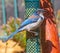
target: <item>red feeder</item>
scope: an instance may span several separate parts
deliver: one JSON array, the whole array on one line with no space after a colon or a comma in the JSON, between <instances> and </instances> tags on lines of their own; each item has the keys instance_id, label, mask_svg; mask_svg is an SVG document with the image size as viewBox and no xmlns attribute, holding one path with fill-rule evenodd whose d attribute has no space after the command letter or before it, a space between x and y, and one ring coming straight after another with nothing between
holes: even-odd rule
<instances>
[{"instance_id":1,"label":"red feeder","mask_svg":"<svg viewBox=\"0 0 60 53\"><path fill-rule=\"evenodd\" d=\"M59 50L59 40L57 31L56 26L56 24L54 20L55 20L54 13L51 3L51 0L40 0L40 4L41 8L46 10L46 13L43 15L45 15L45 19L41 27L41 36L40 34L41 39L42 51L42 53L60 53Z\"/></svg>"}]
</instances>

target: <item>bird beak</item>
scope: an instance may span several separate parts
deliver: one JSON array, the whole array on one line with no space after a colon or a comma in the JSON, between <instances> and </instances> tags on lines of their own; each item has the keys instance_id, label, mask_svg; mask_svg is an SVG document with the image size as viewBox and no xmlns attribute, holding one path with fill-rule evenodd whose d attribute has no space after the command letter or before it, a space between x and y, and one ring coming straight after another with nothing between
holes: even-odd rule
<instances>
[{"instance_id":1,"label":"bird beak","mask_svg":"<svg viewBox=\"0 0 60 53\"><path fill-rule=\"evenodd\" d=\"M42 9L41 12L46 12L46 10Z\"/></svg>"},{"instance_id":2,"label":"bird beak","mask_svg":"<svg viewBox=\"0 0 60 53\"><path fill-rule=\"evenodd\" d=\"M42 11L45 12L46 12L46 10Z\"/></svg>"},{"instance_id":3,"label":"bird beak","mask_svg":"<svg viewBox=\"0 0 60 53\"><path fill-rule=\"evenodd\" d=\"M43 9L38 9L38 11L43 12L43 13L47 11Z\"/></svg>"}]
</instances>

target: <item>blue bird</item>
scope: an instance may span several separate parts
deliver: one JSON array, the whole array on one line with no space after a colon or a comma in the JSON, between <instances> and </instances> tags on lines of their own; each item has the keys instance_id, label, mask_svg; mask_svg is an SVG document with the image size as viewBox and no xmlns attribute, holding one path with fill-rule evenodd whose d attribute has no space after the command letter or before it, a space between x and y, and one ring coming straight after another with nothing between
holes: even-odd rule
<instances>
[{"instance_id":1,"label":"blue bird","mask_svg":"<svg viewBox=\"0 0 60 53\"><path fill-rule=\"evenodd\" d=\"M43 9L39 9L37 10L32 14L34 15L32 15L27 19L23 22L22 23L20 27L21 28L19 28L9 36L5 37L1 37L0 40L1 38L3 42L5 42L14 36L15 34L24 30L34 33L36 33L31 31L34 30L39 27L42 23L44 19L44 15L42 14L46 11Z\"/></svg>"}]
</instances>

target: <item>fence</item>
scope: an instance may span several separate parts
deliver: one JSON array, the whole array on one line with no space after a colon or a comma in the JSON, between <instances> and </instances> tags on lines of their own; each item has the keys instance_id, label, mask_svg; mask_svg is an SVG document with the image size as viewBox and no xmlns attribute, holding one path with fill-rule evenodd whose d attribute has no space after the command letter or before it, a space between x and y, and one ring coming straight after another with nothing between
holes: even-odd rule
<instances>
[{"instance_id":1,"label":"fence","mask_svg":"<svg viewBox=\"0 0 60 53\"><path fill-rule=\"evenodd\" d=\"M6 24L6 13L5 4L5 0L2 0L2 6L3 18L3 24ZM17 0L14 0L14 14L16 19L18 16L18 9L17 4Z\"/></svg>"},{"instance_id":2,"label":"fence","mask_svg":"<svg viewBox=\"0 0 60 53\"><path fill-rule=\"evenodd\" d=\"M6 18L7 20L6 15L6 9L5 4L5 0L1 0L0 2L2 2L2 14L3 20L3 24L6 24ZM13 0L14 6L14 12L13 10L14 14L14 17L17 18L19 14L18 11L18 0ZM36 10L37 9L32 9L32 11L30 8L31 11L30 12L30 14L29 11L28 10L27 12L28 8L25 12L27 11L26 15L25 13L25 19L27 15L27 17L30 15L31 12L32 13L33 10ZM34 4L32 5L33 4L29 2L30 5L28 6L29 5L25 6L29 8L31 4L31 7L32 6L36 4ZM37 4L35 8L38 7L38 3L37 2L33 2ZM52 1L53 4L54 2L54 0L50 0ZM28 16L28 12L29 14L29 15ZM39 0L35 0L37 1ZM27 3L26 1L25 3Z\"/></svg>"}]
</instances>

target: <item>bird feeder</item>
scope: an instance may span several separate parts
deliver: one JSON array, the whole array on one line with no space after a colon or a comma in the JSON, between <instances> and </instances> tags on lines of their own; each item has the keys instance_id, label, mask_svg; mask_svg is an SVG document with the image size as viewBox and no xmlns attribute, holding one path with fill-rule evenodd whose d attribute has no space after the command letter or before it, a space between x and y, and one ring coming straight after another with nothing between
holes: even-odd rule
<instances>
[{"instance_id":1,"label":"bird feeder","mask_svg":"<svg viewBox=\"0 0 60 53\"><path fill-rule=\"evenodd\" d=\"M29 38L27 38L26 43L26 53L40 53L40 46L39 48L40 45L38 41L39 40L39 36L31 36L31 33L27 32L27 36L29 36ZM39 0L25 0L25 18L27 18L33 14L34 12L35 11L40 8L39 5L40 7L39 2Z\"/></svg>"},{"instance_id":2,"label":"bird feeder","mask_svg":"<svg viewBox=\"0 0 60 53\"><path fill-rule=\"evenodd\" d=\"M39 0L25 0L25 18L29 18L27 17L31 16L31 13L32 15L34 11L38 9L39 9Z\"/></svg>"},{"instance_id":3,"label":"bird feeder","mask_svg":"<svg viewBox=\"0 0 60 53\"><path fill-rule=\"evenodd\" d=\"M59 43L57 30L55 21L54 10L52 7L53 7L53 4L54 0L40 0L40 2L41 8L46 10L45 14L43 15L45 15L45 19L41 26L41 30L40 28L41 32L41 36L40 34L41 39L42 53L60 53L59 50Z\"/></svg>"}]
</instances>

